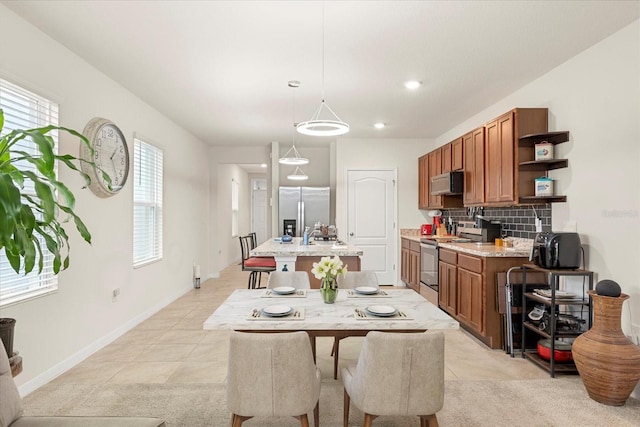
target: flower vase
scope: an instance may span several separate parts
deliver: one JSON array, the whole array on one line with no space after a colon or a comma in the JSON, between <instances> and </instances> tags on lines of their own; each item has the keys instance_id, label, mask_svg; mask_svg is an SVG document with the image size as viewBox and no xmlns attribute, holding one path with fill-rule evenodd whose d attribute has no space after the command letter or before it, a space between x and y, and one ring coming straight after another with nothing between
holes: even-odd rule
<instances>
[{"instance_id":1,"label":"flower vase","mask_svg":"<svg viewBox=\"0 0 640 427\"><path fill-rule=\"evenodd\" d=\"M599 295L594 291L587 291L593 301L593 325L590 330L579 336L572 345L573 359L590 398L605 405L616 406L624 405L640 379L640 349L627 339L621 328L621 314L623 302L630 297L625 294L615 297Z\"/></svg>"},{"instance_id":2,"label":"flower vase","mask_svg":"<svg viewBox=\"0 0 640 427\"><path fill-rule=\"evenodd\" d=\"M323 280L321 286L320 292L324 303L331 304L335 302L337 296L337 292L338 292L335 278L329 278Z\"/></svg>"}]
</instances>

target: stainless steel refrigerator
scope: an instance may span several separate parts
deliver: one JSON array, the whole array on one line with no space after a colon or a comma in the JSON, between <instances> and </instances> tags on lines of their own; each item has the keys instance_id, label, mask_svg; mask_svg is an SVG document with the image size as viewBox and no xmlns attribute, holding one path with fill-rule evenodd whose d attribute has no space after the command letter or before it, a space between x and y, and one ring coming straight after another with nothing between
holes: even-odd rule
<instances>
[{"instance_id":1,"label":"stainless steel refrigerator","mask_svg":"<svg viewBox=\"0 0 640 427\"><path fill-rule=\"evenodd\" d=\"M330 187L289 187L281 186L279 189L279 235L283 235L285 231L285 224L290 226L293 225L294 235L300 237L304 231L305 226L308 226L310 230L314 230L314 224L318 222L329 225L330 215Z\"/></svg>"}]
</instances>

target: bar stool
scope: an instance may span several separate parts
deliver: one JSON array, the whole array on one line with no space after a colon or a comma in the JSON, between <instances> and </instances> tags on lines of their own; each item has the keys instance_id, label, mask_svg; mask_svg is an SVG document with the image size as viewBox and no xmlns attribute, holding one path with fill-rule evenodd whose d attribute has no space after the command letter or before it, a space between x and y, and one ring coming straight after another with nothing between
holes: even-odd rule
<instances>
[{"instance_id":1,"label":"bar stool","mask_svg":"<svg viewBox=\"0 0 640 427\"><path fill-rule=\"evenodd\" d=\"M242 271L249 271L250 273L248 281L248 289L253 289L260 288L261 278L262 271L263 272L269 273L276 270L276 263L274 257L250 257L249 255L253 242L253 238L250 234L246 236L239 236L242 256Z\"/></svg>"}]
</instances>

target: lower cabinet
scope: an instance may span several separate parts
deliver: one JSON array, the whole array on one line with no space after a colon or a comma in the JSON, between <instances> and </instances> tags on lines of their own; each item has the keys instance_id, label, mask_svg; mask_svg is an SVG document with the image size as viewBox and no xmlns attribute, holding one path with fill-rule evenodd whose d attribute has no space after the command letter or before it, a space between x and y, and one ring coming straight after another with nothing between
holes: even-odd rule
<instances>
[{"instance_id":1,"label":"lower cabinet","mask_svg":"<svg viewBox=\"0 0 640 427\"><path fill-rule=\"evenodd\" d=\"M408 287L420 293L420 243L406 238L401 239L402 244L401 251L401 280L406 283Z\"/></svg>"},{"instance_id":2,"label":"lower cabinet","mask_svg":"<svg viewBox=\"0 0 640 427\"><path fill-rule=\"evenodd\" d=\"M460 322L461 326L471 333L488 346L495 349L502 348L502 322L498 307L496 281L496 273L505 271L514 266L521 266L527 258L516 257L482 257L440 247L439 276L439 307Z\"/></svg>"}]
</instances>

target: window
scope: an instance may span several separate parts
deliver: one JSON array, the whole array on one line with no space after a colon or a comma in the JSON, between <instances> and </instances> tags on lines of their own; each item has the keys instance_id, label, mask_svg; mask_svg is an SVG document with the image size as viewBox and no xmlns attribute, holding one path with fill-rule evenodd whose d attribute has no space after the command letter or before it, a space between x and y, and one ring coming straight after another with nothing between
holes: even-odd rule
<instances>
[{"instance_id":1,"label":"window","mask_svg":"<svg viewBox=\"0 0 640 427\"><path fill-rule=\"evenodd\" d=\"M232 179L231 196L232 229L232 237L236 237L239 233L238 229L239 215L239 184L236 180Z\"/></svg>"},{"instance_id":2,"label":"window","mask_svg":"<svg viewBox=\"0 0 640 427\"><path fill-rule=\"evenodd\" d=\"M33 93L0 79L0 107L3 111L5 123L2 131L4 135L13 130L35 128L50 125L58 125L58 105ZM2 248L0 252L0 305L5 305L56 291L58 287L57 276L53 274L53 255L43 249L43 270L39 274L37 266L29 275L18 274L12 269ZM19 149L34 155L38 152L31 140L23 140ZM35 197L35 191L31 182L27 181L24 189ZM58 135L56 131L52 131L48 134L56 141L56 151ZM41 237L42 248L46 247L44 241ZM27 169L28 163L19 166Z\"/></svg>"},{"instance_id":3,"label":"window","mask_svg":"<svg viewBox=\"0 0 640 427\"><path fill-rule=\"evenodd\" d=\"M162 259L163 248L162 235L163 209L162 201L163 195L163 151L156 147L134 136L134 199L133 222L133 266L141 266Z\"/></svg>"}]
</instances>

